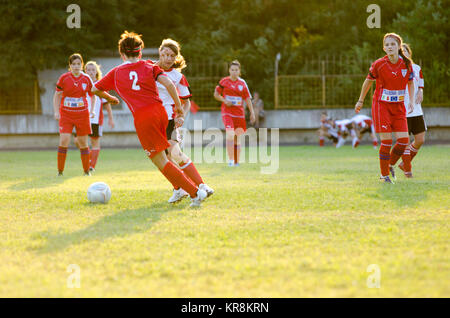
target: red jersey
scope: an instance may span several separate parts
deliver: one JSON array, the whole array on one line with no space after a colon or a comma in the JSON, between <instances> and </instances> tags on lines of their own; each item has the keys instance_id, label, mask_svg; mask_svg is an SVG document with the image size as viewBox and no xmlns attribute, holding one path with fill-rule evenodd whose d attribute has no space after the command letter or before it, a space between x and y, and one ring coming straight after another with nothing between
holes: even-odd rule
<instances>
[{"instance_id":1,"label":"red jersey","mask_svg":"<svg viewBox=\"0 0 450 318\"><path fill-rule=\"evenodd\" d=\"M70 71L61 75L56 85L56 91L63 92L61 100L60 109L67 111L84 111L88 110L88 105L90 104L90 100L88 103L87 97L92 96L91 90L93 86L93 82L89 76L82 71L79 76L75 77Z\"/></svg>"},{"instance_id":2,"label":"red jersey","mask_svg":"<svg viewBox=\"0 0 450 318\"><path fill-rule=\"evenodd\" d=\"M216 91L226 99L232 102L233 106L228 106L223 102L221 106L222 113L227 114L233 117L245 118L245 115L243 105L243 101L251 96L246 83L243 79L239 78L235 81L232 81L229 76L221 79L217 87L216 86Z\"/></svg>"},{"instance_id":3,"label":"red jersey","mask_svg":"<svg viewBox=\"0 0 450 318\"><path fill-rule=\"evenodd\" d=\"M157 65L141 60L134 63L128 61L114 68L104 77L95 84L95 87L99 90L106 91L115 90L126 103L133 114L139 111L146 110L151 110L154 104L162 104L158 94L156 83L157 77L164 72Z\"/></svg>"},{"instance_id":4,"label":"red jersey","mask_svg":"<svg viewBox=\"0 0 450 318\"><path fill-rule=\"evenodd\" d=\"M405 98L407 83L412 80L414 75L411 66L407 68L405 63L400 56L396 64L391 64L387 55L377 60L372 64L367 79L376 80L376 90L373 97L373 101L380 101L390 103L403 103Z\"/></svg>"}]
</instances>

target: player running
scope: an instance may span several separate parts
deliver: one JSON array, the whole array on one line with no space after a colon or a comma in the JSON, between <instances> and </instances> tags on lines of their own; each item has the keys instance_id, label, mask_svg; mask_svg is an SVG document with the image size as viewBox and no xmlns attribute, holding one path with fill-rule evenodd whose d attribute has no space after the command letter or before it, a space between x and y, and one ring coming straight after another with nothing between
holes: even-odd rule
<instances>
[{"instance_id":1,"label":"player running","mask_svg":"<svg viewBox=\"0 0 450 318\"><path fill-rule=\"evenodd\" d=\"M368 116L362 114L358 114L351 118L352 123L353 121L355 132L356 130L356 140L354 137L353 143L353 147L356 148L359 144L363 134L367 132L369 132L370 133L372 138L372 142L374 149L377 149L378 142L376 137L372 119Z\"/></svg>"},{"instance_id":2,"label":"player running","mask_svg":"<svg viewBox=\"0 0 450 318\"><path fill-rule=\"evenodd\" d=\"M188 178L201 189L205 191L209 197L215 191L204 183L194 164L191 160L180 148L180 134L179 129L175 127L175 120L176 116L175 109L175 103L165 86L157 81L157 86L160 98L166 111L169 120L166 131L167 139L170 145L166 150L167 157L171 160L176 163ZM185 115L189 112L190 106L190 102L189 98L192 97L187 80L181 71L186 65L184 58L180 53L180 47L179 43L171 39L164 39L159 48L159 60L157 64L164 72L164 74L172 81L176 88L180 98L184 102L184 107L183 111ZM173 194L168 201L170 203L175 203L181 200L189 194L180 187L173 189Z\"/></svg>"},{"instance_id":3,"label":"player running","mask_svg":"<svg viewBox=\"0 0 450 318\"><path fill-rule=\"evenodd\" d=\"M103 129L103 107L104 105L108 113L108 123L111 128L114 128L114 121L111 106L106 100L98 97L94 95L93 98L95 101L93 107L93 114L94 116L90 118L91 128L92 133L89 136L91 141L90 158L90 167L89 169L92 173L95 169L99 154L100 150L100 138L102 137ZM94 61L90 61L85 64L84 70L86 74L91 78L94 83L102 78L102 73L99 65ZM79 148L78 139L75 134L75 143Z\"/></svg>"},{"instance_id":4,"label":"player running","mask_svg":"<svg viewBox=\"0 0 450 318\"><path fill-rule=\"evenodd\" d=\"M381 144L379 152L381 176L379 179L386 183L394 183L389 177L389 171L395 180L395 173L393 167L398 160L402 155L408 143L408 129L404 104L405 90L407 83L410 96L414 96L412 60L404 55L402 47L402 40L400 36L394 33L386 33L383 39L383 49L387 55L375 61L372 65L368 75L362 86L360 97L355 106L355 112L359 113L363 105L365 97L373 82L376 81L376 89L373 96L372 111L372 116L374 123L375 130L380 136ZM408 106L408 113L410 113L415 109L411 100ZM391 152L392 140L392 132L395 136L397 141Z\"/></svg>"},{"instance_id":5,"label":"player running","mask_svg":"<svg viewBox=\"0 0 450 318\"><path fill-rule=\"evenodd\" d=\"M164 74L160 67L148 61L141 60L144 43L139 35L132 32L125 31L121 36L118 45L119 52L124 62L114 68L104 77L95 84L92 90L97 96L105 98L113 105L118 104L119 100L104 91L115 90L128 106L133 116L137 135L145 152L162 173L172 184L174 188L182 188L189 193L192 200L191 207L200 206L202 201L208 196L204 189L200 189L189 179L171 162L167 158L165 151L170 145L166 136L166 130L168 122L168 116L158 95L156 81L164 85L175 103L175 111L178 115L175 119L175 127L180 127L183 123L184 117L182 106L175 87L171 80Z\"/></svg>"},{"instance_id":6,"label":"player running","mask_svg":"<svg viewBox=\"0 0 450 318\"><path fill-rule=\"evenodd\" d=\"M56 90L53 99L54 119L59 121L59 131L60 135L57 158L57 162L58 176L63 176L68 147L73 129L75 127L78 138L82 164L85 176L90 176L89 167L89 161L90 159L87 134L91 134L90 115L88 107L89 104L88 99L92 98L91 90L93 86L92 81L88 75L82 72L83 66L83 60L81 54L75 53L69 57L69 72L62 74L58 80L56 86Z\"/></svg>"},{"instance_id":7,"label":"player running","mask_svg":"<svg viewBox=\"0 0 450 318\"><path fill-rule=\"evenodd\" d=\"M246 130L245 113L243 103L245 101L250 113L250 121L253 125L255 121L255 116L249 90L245 80L239 77L240 76L241 66L239 62L236 60L230 64L229 71L229 76L221 79L214 92L214 98L221 103L221 109L223 122L226 130L226 146L229 159L228 167L239 166L239 162L241 146L241 142L240 137L244 134Z\"/></svg>"},{"instance_id":8,"label":"player running","mask_svg":"<svg viewBox=\"0 0 450 318\"><path fill-rule=\"evenodd\" d=\"M402 161L399 165L399 168L403 170L406 177L411 179L412 175L412 169L411 162L418 152L421 146L423 145L427 128L424 118L421 103L423 99L423 94L424 80L422 71L419 65L413 63L414 77L414 94L413 102L415 103L413 112L408 114L407 113L408 129L410 134L413 134L415 141L405 148L404 154L402 156ZM403 44L404 53L406 57L412 58L412 51L408 44ZM405 96L405 108L408 104L410 99L408 92Z\"/></svg>"}]
</instances>

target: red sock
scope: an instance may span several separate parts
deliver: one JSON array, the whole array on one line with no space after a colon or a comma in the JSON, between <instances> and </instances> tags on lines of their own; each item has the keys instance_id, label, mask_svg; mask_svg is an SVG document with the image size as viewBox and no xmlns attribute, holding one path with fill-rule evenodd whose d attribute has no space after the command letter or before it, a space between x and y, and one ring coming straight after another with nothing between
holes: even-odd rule
<instances>
[{"instance_id":1,"label":"red sock","mask_svg":"<svg viewBox=\"0 0 450 318\"><path fill-rule=\"evenodd\" d=\"M68 148L59 146L58 148L57 155L57 162L58 172L62 172L61 173L65 170L64 169L66 158Z\"/></svg>"},{"instance_id":2,"label":"red sock","mask_svg":"<svg viewBox=\"0 0 450 318\"><path fill-rule=\"evenodd\" d=\"M168 162L161 171L164 176L171 182L174 188L179 187L183 188L192 198L196 197L198 189L191 180L186 177L181 170L176 167L172 162L168 161Z\"/></svg>"},{"instance_id":3,"label":"red sock","mask_svg":"<svg viewBox=\"0 0 450 318\"><path fill-rule=\"evenodd\" d=\"M392 140L383 140L382 139L381 144L379 151L380 167L382 177L383 176L389 176L389 169L390 151L392 144Z\"/></svg>"},{"instance_id":4,"label":"red sock","mask_svg":"<svg viewBox=\"0 0 450 318\"><path fill-rule=\"evenodd\" d=\"M393 148L390 154L390 165L395 165L400 157L402 156L405 150L406 146L408 146L409 140L410 139L406 137L404 138L399 138Z\"/></svg>"},{"instance_id":5,"label":"red sock","mask_svg":"<svg viewBox=\"0 0 450 318\"><path fill-rule=\"evenodd\" d=\"M91 149L90 156L90 167L95 168L98 158L100 150L101 149Z\"/></svg>"},{"instance_id":6,"label":"red sock","mask_svg":"<svg viewBox=\"0 0 450 318\"><path fill-rule=\"evenodd\" d=\"M189 160L189 161L187 164L183 165L180 164L181 170L198 186L203 183L204 183L193 162Z\"/></svg>"},{"instance_id":7,"label":"red sock","mask_svg":"<svg viewBox=\"0 0 450 318\"><path fill-rule=\"evenodd\" d=\"M81 159L83 167L84 172L87 173L89 172L89 162L90 154L89 149L87 146L86 148L82 148L80 149Z\"/></svg>"},{"instance_id":8,"label":"red sock","mask_svg":"<svg viewBox=\"0 0 450 318\"><path fill-rule=\"evenodd\" d=\"M324 146L324 139L322 136L319 140L319 146L322 146L320 147Z\"/></svg>"},{"instance_id":9,"label":"red sock","mask_svg":"<svg viewBox=\"0 0 450 318\"><path fill-rule=\"evenodd\" d=\"M402 156L403 168L404 172L411 172L411 167L412 169L411 163L410 150L410 146L406 147L404 152Z\"/></svg>"},{"instance_id":10,"label":"red sock","mask_svg":"<svg viewBox=\"0 0 450 318\"><path fill-rule=\"evenodd\" d=\"M409 147L410 151L411 162L413 159L417 154L420 148L420 147L418 148L414 147L412 143Z\"/></svg>"}]
</instances>

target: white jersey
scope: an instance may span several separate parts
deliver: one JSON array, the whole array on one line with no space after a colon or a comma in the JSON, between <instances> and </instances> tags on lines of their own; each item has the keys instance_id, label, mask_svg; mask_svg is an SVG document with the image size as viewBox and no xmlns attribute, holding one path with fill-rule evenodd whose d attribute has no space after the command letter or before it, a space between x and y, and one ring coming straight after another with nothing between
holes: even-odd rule
<instances>
[{"instance_id":1,"label":"white jersey","mask_svg":"<svg viewBox=\"0 0 450 318\"><path fill-rule=\"evenodd\" d=\"M350 120L358 126L365 128L372 124L372 119L368 116L361 114L357 114L359 115L356 115Z\"/></svg>"},{"instance_id":2,"label":"white jersey","mask_svg":"<svg viewBox=\"0 0 450 318\"><path fill-rule=\"evenodd\" d=\"M341 132L347 132L349 131L347 127L347 125L351 124L353 122L349 119L344 119L340 120L336 120L335 123L337 129Z\"/></svg>"},{"instance_id":3,"label":"white jersey","mask_svg":"<svg viewBox=\"0 0 450 318\"><path fill-rule=\"evenodd\" d=\"M177 90L180 99L186 99L192 96L189 89L189 85L185 77L179 71L175 69L170 69L172 70L164 71L164 73L174 84ZM161 99L164 106L168 115L169 120L174 119L174 101L165 87L165 86L157 82L157 86L159 94L160 99Z\"/></svg>"},{"instance_id":4,"label":"white jersey","mask_svg":"<svg viewBox=\"0 0 450 318\"><path fill-rule=\"evenodd\" d=\"M95 113L95 117L91 118L90 116L90 123L93 124L99 124L100 117L104 117L102 116L101 115L102 110L103 112L102 105L103 103L107 103L107 100L98 96L94 95L93 98L95 101L94 111ZM88 95L87 97L89 110L90 113L91 107L91 97L90 99Z\"/></svg>"},{"instance_id":5,"label":"white jersey","mask_svg":"<svg viewBox=\"0 0 450 318\"><path fill-rule=\"evenodd\" d=\"M404 103L406 109L407 117L412 117L424 115L423 114L422 108L421 104L416 104L415 102L417 94L419 88L423 88L424 86L424 80L420 66L416 64L413 64L414 78L413 77L414 87L414 110L412 113L408 114L409 97L408 87L406 87L406 91Z\"/></svg>"}]
</instances>

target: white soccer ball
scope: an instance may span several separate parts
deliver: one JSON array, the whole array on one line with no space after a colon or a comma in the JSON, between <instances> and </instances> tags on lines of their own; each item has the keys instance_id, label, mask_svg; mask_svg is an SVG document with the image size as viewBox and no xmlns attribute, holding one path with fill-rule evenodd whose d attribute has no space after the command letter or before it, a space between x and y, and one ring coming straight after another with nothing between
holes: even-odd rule
<instances>
[{"instance_id":1,"label":"white soccer ball","mask_svg":"<svg viewBox=\"0 0 450 318\"><path fill-rule=\"evenodd\" d=\"M95 182L88 187L87 194L88 200L93 203L106 203L110 200L111 196L111 190L109 186L105 183L103 182Z\"/></svg>"}]
</instances>

